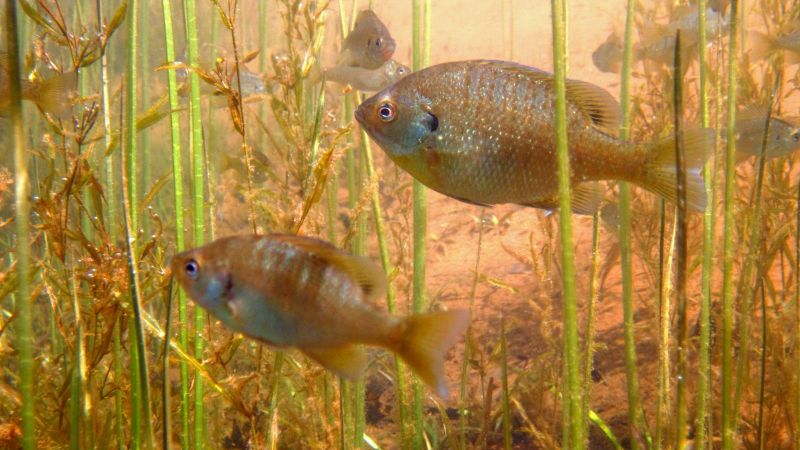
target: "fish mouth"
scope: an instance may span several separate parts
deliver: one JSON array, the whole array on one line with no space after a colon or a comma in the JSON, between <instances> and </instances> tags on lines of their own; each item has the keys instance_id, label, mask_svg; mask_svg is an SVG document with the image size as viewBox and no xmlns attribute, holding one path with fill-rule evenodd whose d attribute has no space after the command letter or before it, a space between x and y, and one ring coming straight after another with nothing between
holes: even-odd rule
<instances>
[{"instance_id":1,"label":"fish mouth","mask_svg":"<svg viewBox=\"0 0 800 450\"><path fill-rule=\"evenodd\" d=\"M363 128L367 129L366 122L366 106L365 108L366 101L359 105L356 109L354 113L355 118Z\"/></svg>"}]
</instances>

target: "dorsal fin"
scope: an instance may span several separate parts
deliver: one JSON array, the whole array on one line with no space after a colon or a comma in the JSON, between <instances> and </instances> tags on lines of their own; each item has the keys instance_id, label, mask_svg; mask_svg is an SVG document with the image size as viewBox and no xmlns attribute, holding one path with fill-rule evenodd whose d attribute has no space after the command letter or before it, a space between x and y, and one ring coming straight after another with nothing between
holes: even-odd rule
<instances>
[{"instance_id":1,"label":"dorsal fin","mask_svg":"<svg viewBox=\"0 0 800 450\"><path fill-rule=\"evenodd\" d=\"M382 269L367 258L349 254L335 247L329 243L318 239L308 237L291 235L271 235L273 240L289 243L314 255L337 267L346 273L358 284L362 291L364 300L370 302L381 297L385 294L387 284L385 275Z\"/></svg>"},{"instance_id":2,"label":"dorsal fin","mask_svg":"<svg viewBox=\"0 0 800 450\"><path fill-rule=\"evenodd\" d=\"M584 113L589 120L597 127L609 134L615 135L621 124L621 109L615 98L604 89L591 83L579 80L566 79L566 95L567 101ZM553 84L553 74L539 69L512 62L487 60L479 62L484 64L500 66L506 71L519 73L538 81L546 81Z\"/></svg>"}]
</instances>

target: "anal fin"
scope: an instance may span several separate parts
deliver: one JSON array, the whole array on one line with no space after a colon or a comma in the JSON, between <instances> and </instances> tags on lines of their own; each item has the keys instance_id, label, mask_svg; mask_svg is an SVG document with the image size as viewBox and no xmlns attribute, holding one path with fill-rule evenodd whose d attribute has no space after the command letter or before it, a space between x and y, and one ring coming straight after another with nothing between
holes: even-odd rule
<instances>
[{"instance_id":1,"label":"anal fin","mask_svg":"<svg viewBox=\"0 0 800 450\"><path fill-rule=\"evenodd\" d=\"M350 344L337 347L330 347L310 349L305 348L300 350L309 357L317 362L325 368L344 378L354 380L361 377L368 363L366 354L362 348L356 345Z\"/></svg>"}]
</instances>

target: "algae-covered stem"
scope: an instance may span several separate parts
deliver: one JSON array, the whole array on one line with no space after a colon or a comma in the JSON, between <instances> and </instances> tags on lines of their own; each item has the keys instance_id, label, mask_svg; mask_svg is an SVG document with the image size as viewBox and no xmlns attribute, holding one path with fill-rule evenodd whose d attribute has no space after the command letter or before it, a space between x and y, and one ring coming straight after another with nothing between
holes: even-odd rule
<instances>
[{"instance_id":1,"label":"algae-covered stem","mask_svg":"<svg viewBox=\"0 0 800 450\"><path fill-rule=\"evenodd\" d=\"M176 241L176 252L182 252L185 248L185 234L182 161L179 108L177 86L177 77L175 71L166 71L167 76L170 111L170 134L172 153L172 172L174 195ZM188 366L184 360L179 362L180 378L181 445L184 449L189 447L189 393ZM164 27L165 51L166 61L175 61L175 55L173 25L171 10L171 0L162 0L162 11ZM188 329L186 309L186 296L182 289L178 291L178 299L179 337L182 348L188 348ZM167 312L168 318L171 311L169 307Z\"/></svg>"},{"instance_id":2,"label":"algae-covered stem","mask_svg":"<svg viewBox=\"0 0 800 450\"><path fill-rule=\"evenodd\" d=\"M190 93L190 133L192 168L194 246L201 246L205 240L205 214L203 152L203 138L200 105L200 82L199 77L195 71L189 71ZM199 62L198 44L197 18L195 0L184 0L184 12L186 27L188 55L188 62L190 66L197 66ZM200 374L196 369L195 374L195 392L194 405L195 409L194 426L194 449L202 449L204 445L204 405L203 400L204 384ZM204 314L202 308L195 307L195 324L194 357L202 361L203 347L202 331L204 326Z\"/></svg>"},{"instance_id":3,"label":"algae-covered stem","mask_svg":"<svg viewBox=\"0 0 800 450\"><path fill-rule=\"evenodd\" d=\"M585 440L580 373L580 357L577 324L577 299L575 283L574 252L572 234L570 186L569 151L567 139L566 80L567 63L566 40L566 0L552 0L553 52L554 83L555 89L555 122L557 161L559 184L560 239L562 263L562 282L564 309L563 316L565 371L564 378L566 387L564 393L565 403L563 407L569 409L569 421L564 426L563 444L567 447L584 447Z\"/></svg>"},{"instance_id":4,"label":"algae-covered stem","mask_svg":"<svg viewBox=\"0 0 800 450\"><path fill-rule=\"evenodd\" d=\"M639 387L634 332L633 309L633 290L631 232L631 194L629 184L622 181L619 186L619 198L620 220L619 230L620 250L620 258L622 285L624 347L628 404L628 416L631 430L634 435L631 440L631 445L634 450L640 448L638 434L641 430L643 420L639 395ZM633 48L634 0L628 0L626 8L626 16L624 38L623 57L620 88L620 101L622 113L622 124L620 130L620 139L626 139L630 138L630 125L632 121L630 110L630 94Z\"/></svg>"},{"instance_id":5,"label":"algae-covered stem","mask_svg":"<svg viewBox=\"0 0 800 450\"><path fill-rule=\"evenodd\" d=\"M6 1L5 15L6 21L6 50L9 62L9 87L11 132L9 136L14 153L15 169L15 185L16 258L19 283L17 290L18 310L16 323L17 339L16 345L19 352L20 376L19 386L22 399L21 421L23 450L33 450L36 446L36 439L33 382L34 361L33 356L33 336L30 297L29 275L30 259L30 243L29 239L30 223L30 185L27 154L25 150L22 119L21 91L16 1Z\"/></svg>"},{"instance_id":6,"label":"algae-covered stem","mask_svg":"<svg viewBox=\"0 0 800 450\"><path fill-rule=\"evenodd\" d=\"M415 179L412 186L413 218L413 263L412 286L412 309L414 313L424 312L427 307L427 302L425 297L426 281L427 210L427 194L426 187ZM424 13L423 25L429 28L430 24L431 4L430 0L425 0L425 7L422 11L420 0L412 0L412 70L417 71L429 62L422 59L429 55L426 49L430 47L430 30L426 28L425 43L421 41L420 24L420 12ZM418 381L413 384L413 419L416 427L413 444L415 448L421 448L423 443L424 419L423 415L424 393L423 387Z\"/></svg>"},{"instance_id":7,"label":"algae-covered stem","mask_svg":"<svg viewBox=\"0 0 800 450\"><path fill-rule=\"evenodd\" d=\"M686 401L687 393L687 343L687 294L686 290L687 268L686 166L684 150L682 144L683 122L682 124L683 105L682 98L681 41L680 30L675 37L675 46L673 69L673 94L675 150L675 159L677 178L677 190L676 243L677 254L676 263L677 316L678 326L677 372L677 419L675 423L675 436L676 448L684 448L686 434L685 427L688 417Z\"/></svg>"},{"instance_id":8,"label":"algae-covered stem","mask_svg":"<svg viewBox=\"0 0 800 450\"><path fill-rule=\"evenodd\" d=\"M130 188L131 184L129 178L135 176L135 168L128 160L131 152L126 146L122 154L122 165L121 170L123 189L123 213L126 247L128 258L128 267L130 279L132 317L131 321L133 342L131 348L131 373L132 447L139 448L140 443L148 449L154 449L154 441L150 397L150 383L145 342L142 308L142 295L139 265L136 252L136 229L133 220L134 205L131 198ZM125 133L135 133L135 117L125 116ZM141 443L139 433L140 421L144 426L144 442ZM132 78L129 73L127 83L136 83L135 74ZM125 98L126 102L131 102L133 98ZM135 38L130 43L135 46Z\"/></svg>"},{"instance_id":9,"label":"algae-covered stem","mask_svg":"<svg viewBox=\"0 0 800 450\"><path fill-rule=\"evenodd\" d=\"M708 392L710 372L710 318L711 296L711 276L713 264L713 252L714 246L713 237L714 229L715 187L713 166L710 158L704 167L704 176L706 187L706 196L708 200L703 218L703 249L701 286L700 323L698 375L696 400L695 437L698 447L705 448L707 444L708 429L707 408L709 397ZM709 124L708 97L707 93L708 71L706 64L707 29L706 25L706 0L698 0L699 38L698 50L699 72L699 99L700 105L701 127L708 128Z\"/></svg>"},{"instance_id":10,"label":"algae-covered stem","mask_svg":"<svg viewBox=\"0 0 800 450\"><path fill-rule=\"evenodd\" d=\"M724 226L723 237L723 284L722 307L723 320L722 343L722 440L723 450L732 450L735 446L736 423L734 419L736 415L733 394L734 387L733 338L734 316L733 268L735 255L734 238L735 225L734 194L734 181L736 157L735 152L736 131L735 127L737 90L737 66L739 6L740 0L731 0L731 6L729 32L727 113L728 117L725 175Z\"/></svg>"}]
</instances>

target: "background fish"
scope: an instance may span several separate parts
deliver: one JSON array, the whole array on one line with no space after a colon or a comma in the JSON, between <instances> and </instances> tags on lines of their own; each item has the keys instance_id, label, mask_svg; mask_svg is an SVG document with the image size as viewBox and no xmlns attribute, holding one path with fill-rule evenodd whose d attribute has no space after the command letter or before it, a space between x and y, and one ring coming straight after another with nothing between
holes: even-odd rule
<instances>
[{"instance_id":1,"label":"background fish","mask_svg":"<svg viewBox=\"0 0 800 450\"><path fill-rule=\"evenodd\" d=\"M361 12L357 18L353 29L348 35L343 45L342 52L338 64L345 66L355 66L373 70L379 68L393 56L396 44L386 27L372 10L367 9Z\"/></svg>"},{"instance_id":2,"label":"background fish","mask_svg":"<svg viewBox=\"0 0 800 450\"><path fill-rule=\"evenodd\" d=\"M786 62L790 64L796 64L800 63L800 28L794 32L778 36L770 36L757 31L750 31L749 35L751 46L751 54L754 59L762 59L777 51L785 50Z\"/></svg>"},{"instance_id":3,"label":"background fish","mask_svg":"<svg viewBox=\"0 0 800 450\"><path fill-rule=\"evenodd\" d=\"M350 255L321 240L291 235L242 235L220 239L201 247L181 253L173 258L171 265L173 275L193 300L213 314L231 329L273 346L296 348L328 369L342 376L353 379L361 376L367 364L366 354L357 344L380 346L396 353L441 397L447 398L447 391L443 371L443 362L447 351L465 330L469 316L464 310L437 312L400 318L385 313L369 303L385 294L386 281L382 270L365 258Z\"/></svg>"},{"instance_id":4,"label":"background fish","mask_svg":"<svg viewBox=\"0 0 800 450\"><path fill-rule=\"evenodd\" d=\"M46 79L22 80L22 99L33 102L42 111L60 119L67 119L71 114L71 106L70 97L77 86L77 75L73 72L58 73ZM8 55L3 52L0 56L0 116L7 116L9 112L10 101L10 80Z\"/></svg>"},{"instance_id":5,"label":"background fish","mask_svg":"<svg viewBox=\"0 0 800 450\"><path fill-rule=\"evenodd\" d=\"M366 69L361 67L338 65L325 71L325 75L326 79L343 85L350 85L354 88L363 91L373 92L381 90L401 79L411 72L410 68L400 63L393 59L391 59L375 70Z\"/></svg>"},{"instance_id":6,"label":"background fish","mask_svg":"<svg viewBox=\"0 0 800 450\"><path fill-rule=\"evenodd\" d=\"M766 115L765 108L753 108L737 114L736 123L736 150L743 159L750 156L761 156ZM777 117L771 117L769 134L765 155L767 159L787 156L800 148L800 127ZM723 136L726 131L722 131Z\"/></svg>"},{"instance_id":7,"label":"background fish","mask_svg":"<svg viewBox=\"0 0 800 450\"><path fill-rule=\"evenodd\" d=\"M592 59L595 66L601 71L609 73L619 73L621 69L623 51L622 40L616 32L611 32L607 38L592 54Z\"/></svg>"},{"instance_id":8,"label":"background fish","mask_svg":"<svg viewBox=\"0 0 800 450\"><path fill-rule=\"evenodd\" d=\"M358 122L398 165L428 187L459 200L482 205L513 203L548 209L557 207L558 192L554 127L555 96L552 75L537 69L509 62L480 60L439 64L414 73L363 102L354 113ZM596 211L603 192L595 181L611 179L629 181L675 202L676 196L676 176L673 139L645 145L622 141L612 135L619 122L619 109L614 99L603 89L583 81L567 80L568 125L573 191L574 212L589 213ZM689 208L702 211L706 201L703 181L699 171L707 157L706 151L713 139L713 131L704 129L687 132L684 137L687 165L687 199Z\"/></svg>"}]
</instances>

